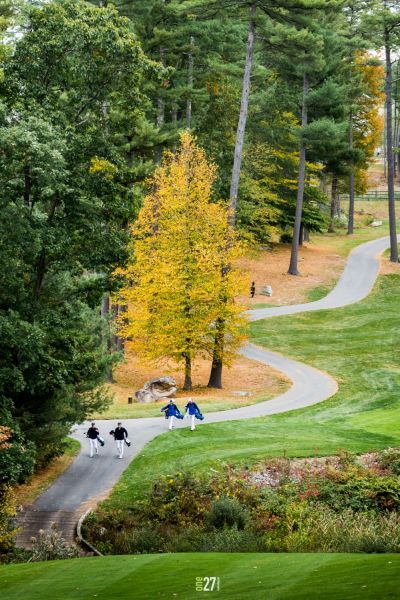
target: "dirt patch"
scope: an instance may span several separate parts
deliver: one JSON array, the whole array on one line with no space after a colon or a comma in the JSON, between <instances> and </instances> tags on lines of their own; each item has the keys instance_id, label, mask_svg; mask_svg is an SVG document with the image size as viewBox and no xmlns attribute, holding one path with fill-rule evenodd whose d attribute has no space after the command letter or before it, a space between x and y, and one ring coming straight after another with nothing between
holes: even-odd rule
<instances>
[{"instance_id":1,"label":"dirt patch","mask_svg":"<svg viewBox=\"0 0 400 600\"><path fill-rule=\"evenodd\" d=\"M255 252L251 256L240 259L240 265L256 285L256 294L254 299L245 299L251 308L258 304L275 305L282 305L298 303L307 301L309 291L317 287L329 285L339 276L344 267L346 259L339 255L333 249L322 246L305 245L299 249L299 276L292 276L287 273L290 259L291 247L287 244L275 246L272 250ZM261 294L262 285L272 285L272 296L270 297Z\"/></svg>"},{"instance_id":2,"label":"dirt patch","mask_svg":"<svg viewBox=\"0 0 400 600\"><path fill-rule=\"evenodd\" d=\"M400 274L400 263L395 263L391 262L387 256L382 256L380 263L380 275L399 274Z\"/></svg>"}]
</instances>

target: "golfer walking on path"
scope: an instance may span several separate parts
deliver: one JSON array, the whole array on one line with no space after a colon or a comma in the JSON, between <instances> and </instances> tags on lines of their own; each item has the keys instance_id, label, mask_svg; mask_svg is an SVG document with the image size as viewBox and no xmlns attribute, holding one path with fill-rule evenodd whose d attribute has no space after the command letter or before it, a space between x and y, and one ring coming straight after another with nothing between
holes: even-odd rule
<instances>
[{"instance_id":1,"label":"golfer walking on path","mask_svg":"<svg viewBox=\"0 0 400 600\"><path fill-rule=\"evenodd\" d=\"M121 459L123 458L124 448L124 444L126 440L128 445L131 445L128 442L128 434L127 430L123 427L121 422L118 422L117 426L114 430L110 431L110 434L113 435L117 446L118 458Z\"/></svg>"},{"instance_id":2,"label":"golfer walking on path","mask_svg":"<svg viewBox=\"0 0 400 600\"><path fill-rule=\"evenodd\" d=\"M177 406L173 401L171 398L170 401L167 405L162 408L161 407L161 412L164 412L165 416L165 418L169 420L169 431L170 429L171 431L174 426L174 418L183 419L183 415L180 412Z\"/></svg>"},{"instance_id":3,"label":"golfer walking on path","mask_svg":"<svg viewBox=\"0 0 400 600\"><path fill-rule=\"evenodd\" d=\"M191 420L191 430L194 431L195 429L195 421L196 419L203 420L204 418L200 411L198 405L194 402L192 398L189 398L187 403L185 407L186 411L185 416L189 416Z\"/></svg>"},{"instance_id":4,"label":"golfer walking on path","mask_svg":"<svg viewBox=\"0 0 400 600\"><path fill-rule=\"evenodd\" d=\"M91 425L86 434L86 436L89 440L90 454L90 458L92 458L95 452L96 456L98 453L98 441L99 431L94 422L92 422Z\"/></svg>"}]
</instances>

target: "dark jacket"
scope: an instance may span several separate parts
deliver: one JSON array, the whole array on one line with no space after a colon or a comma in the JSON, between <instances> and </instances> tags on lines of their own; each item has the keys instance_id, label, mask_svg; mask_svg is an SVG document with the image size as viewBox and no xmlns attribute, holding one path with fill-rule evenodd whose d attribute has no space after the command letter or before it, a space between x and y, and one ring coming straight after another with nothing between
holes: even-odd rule
<instances>
[{"instance_id":1,"label":"dark jacket","mask_svg":"<svg viewBox=\"0 0 400 600\"><path fill-rule=\"evenodd\" d=\"M169 403L160 410L165 413L166 417L177 416L181 414L177 406L173 403Z\"/></svg>"},{"instance_id":2,"label":"dark jacket","mask_svg":"<svg viewBox=\"0 0 400 600\"><path fill-rule=\"evenodd\" d=\"M197 413L195 412L200 413L200 410L197 404L193 401L190 402L189 401L185 407L185 408L189 414L190 415L194 415Z\"/></svg>"},{"instance_id":3,"label":"dark jacket","mask_svg":"<svg viewBox=\"0 0 400 600\"><path fill-rule=\"evenodd\" d=\"M90 427L87 432L86 436L90 439L97 439L97 438L99 434L99 430L95 427Z\"/></svg>"},{"instance_id":4,"label":"dark jacket","mask_svg":"<svg viewBox=\"0 0 400 600\"><path fill-rule=\"evenodd\" d=\"M110 434L113 435L115 440L124 440L126 436L127 437L128 437L128 433L126 429L123 427L120 428L116 427L115 430L111 431Z\"/></svg>"}]
</instances>

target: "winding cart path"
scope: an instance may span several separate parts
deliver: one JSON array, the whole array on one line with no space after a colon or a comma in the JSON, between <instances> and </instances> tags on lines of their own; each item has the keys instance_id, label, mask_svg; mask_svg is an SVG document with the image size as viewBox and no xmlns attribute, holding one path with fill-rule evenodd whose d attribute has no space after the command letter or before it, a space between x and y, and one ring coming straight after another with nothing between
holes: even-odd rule
<instances>
[{"instance_id":1,"label":"winding cart path","mask_svg":"<svg viewBox=\"0 0 400 600\"><path fill-rule=\"evenodd\" d=\"M98 501L106 496L133 458L141 451L145 444L166 430L165 418L161 417L123 420L133 444L127 451L123 460L116 460L114 444L108 439L108 432L114 425L114 421L96 420L96 424L107 442L99 455L90 460L85 436L88 426L88 422L75 427L70 435L82 443L82 448L71 466L29 507L20 516L21 531L17 538L17 543L22 546L30 547L30 538L38 533L39 529L47 529L55 522L66 538L73 541L77 519L89 507L95 506ZM325 400L335 394L338 388L336 381L327 374L302 363L249 344L241 352L247 357L271 366L285 374L292 382L292 387L285 393L273 399L241 408L206 414L206 423L251 418L285 412L315 404ZM351 252L343 272L335 288L323 299L311 303L249 310L249 317L251 321L315 310L330 309L352 304L359 301L369 294L375 282L379 269L379 256L389 245L389 238L385 237L360 245ZM188 426L179 422L177 427Z\"/></svg>"}]
</instances>

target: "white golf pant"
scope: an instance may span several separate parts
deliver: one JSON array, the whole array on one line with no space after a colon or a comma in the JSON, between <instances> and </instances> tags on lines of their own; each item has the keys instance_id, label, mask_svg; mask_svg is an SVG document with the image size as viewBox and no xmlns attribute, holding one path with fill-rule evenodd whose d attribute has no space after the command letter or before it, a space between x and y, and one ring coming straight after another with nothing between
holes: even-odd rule
<instances>
[{"instance_id":1,"label":"white golf pant","mask_svg":"<svg viewBox=\"0 0 400 600\"><path fill-rule=\"evenodd\" d=\"M191 429L194 430L195 428L195 415L193 414L194 415L190 415L191 419Z\"/></svg>"},{"instance_id":2,"label":"white golf pant","mask_svg":"<svg viewBox=\"0 0 400 600\"><path fill-rule=\"evenodd\" d=\"M124 447L124 440L116 440L117 449L119 457L121 458L123 457Z\"/></svg>"},{"instance_id":3,"label":"white golf pant","mask_svg":"<svg viewBox=\"0 0 400 600\"><path fill-rule=\"evenodd\" d=\"M174 420L174 416L170 416L169 419L169 429L170 431L173 427Z\"/></svg>"},{"instance_id":4,"label":"white golf pant","mask_svg":"<svg viewBox=\"0 0 400 600\"><path fill-rule=\"evenodd\" d=\"M98 452L98 440L89 438L90 450L90 457L92 457L94 452L97 454Z\"/></svg>"}]
</instances>

